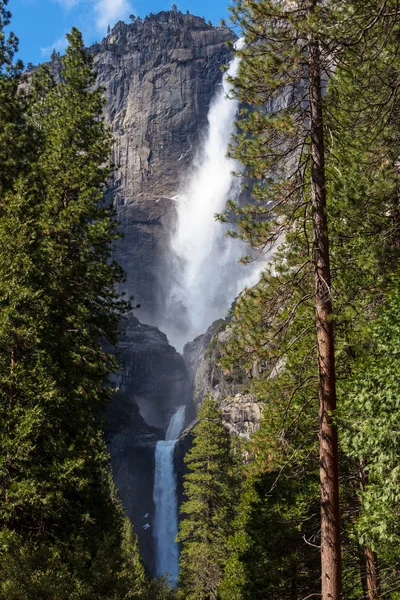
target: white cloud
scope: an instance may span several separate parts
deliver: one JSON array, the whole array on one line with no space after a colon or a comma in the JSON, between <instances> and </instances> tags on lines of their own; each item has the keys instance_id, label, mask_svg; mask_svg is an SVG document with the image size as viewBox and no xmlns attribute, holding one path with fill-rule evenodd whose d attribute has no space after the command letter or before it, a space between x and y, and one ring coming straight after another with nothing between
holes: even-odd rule
<instances>
[{"instance_id":1,"label":"white cloud","mask_svg":"<svg viewBox=\"0 0 400 600\"><path fill-rule=\"evenodd\" d=\"M131 3L127 0L96 0L94 7L96 18L96 27L99 32L105 32L108 25L112 26L119 20L126 19L133 10ZM68 2L72 0L65 0Z\"/></svg>"},{"instance_id":2,"label":"white cloud","mask_svg":"<svg viewBox=\"0 0 400 600\"><path fill-rule=\"evenodd\" d=\"M105 35L108 25L113 26L118 20L127 20L130 14L134 12L133 0L52 0L59 4L66 12L73 11L76 26L83 32L86 43L90 45L97 34ZM54 48L58 52L63 53L67 46L67 42L64 36L52 44L46 47L41 48L42 57L49 57Z\"/></svg>"},{"instance_id":3,"label":"white cloud","mask_svg":"<svg viewBox=\"0 0 400 600\"><path fill-rule=\"evenodd\" d=\"M67 10L69 10L78 5L79 3L80 5L81 0L57 0L57 1L61 6Z\"/></svg>"},{"instance_id":4,"label":"white cloud","mask_svg":"<svg viewBox=\"0 0 400 600\"><path fill-rule=\"evenodd\" d=\"M49 57L54 49L58 52L62 53L64 52L68 44L65 33L63 36L50 45L46 47L41 47L41 53L43 57Z\"/></svg>"}]
</instances>

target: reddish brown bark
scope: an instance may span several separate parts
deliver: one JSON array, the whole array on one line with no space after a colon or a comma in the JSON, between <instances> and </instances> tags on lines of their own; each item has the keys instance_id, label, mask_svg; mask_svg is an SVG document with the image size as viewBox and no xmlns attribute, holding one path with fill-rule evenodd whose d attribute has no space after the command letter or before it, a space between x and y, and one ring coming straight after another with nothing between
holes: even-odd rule
<instances>
[{"instance_id":1,"label":"reddish brown bark","mask_svg":"<svg viewBox=\"0 0 400 600\"><path fill-rule=\"evenodd\" d=\"M363 555L364 561L365 573L363 573L363 584L364 590L365 600L378 600L379 596L378 583L378 579L376 563L376 556L370 547L363 547Z\"/></svg>"},{"instance_id":2,"label":"reddish brown bark","mask_svg":"<svg viewBox=\"0 0 400 600\"><path fill-rule=\"evenodd\" d=\"M364 600L378 600L379 596L378 583L378 573L375 553L367 546L363 546L363 562L362 577L364 596ZM360 490L363 492L367 484L367 475L365 469L364 461L360 459L360 468L359 472L360 484Z\"/></svg>"},{"instance_id":3,"label":"reddish brown bark","mask_svg":"<svg viewBox=\"0 0 400 600\"><path fill-rule=\"evenodd\" d=\"M314 246L316 320L319 376L320 455L321 532L321 590L322 600L338 600L342 598L340 525L338 467L338 440L336 427L332 421L332 414L336 408L336 386L333 327L331 318L332 312L329 246L326 205L326 189L324 155L324 144L321 79L321 58L319 44L311 33L308 46L309 58L309 97L310 113L312 201ZM314 8L316 0L311 0L311 12Z\"/></svg>"}]
</instances>

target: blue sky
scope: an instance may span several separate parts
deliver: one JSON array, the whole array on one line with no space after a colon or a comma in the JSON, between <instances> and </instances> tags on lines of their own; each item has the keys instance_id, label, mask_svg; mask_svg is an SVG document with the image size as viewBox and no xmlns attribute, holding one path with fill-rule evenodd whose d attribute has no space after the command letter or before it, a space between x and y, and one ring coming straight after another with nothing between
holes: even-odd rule
<instances>
[{"instance_id":1,"label":"blue sky","mask_svg":"<svg viewBox=\"0 0 400 600\"><path fill-rule=\"evenodd\" d=\"M47 59L54 48L62 52L65 46L65 35L73 26L77 26L83 33L86 45L103 39L108 23L112 26L120 19L127 21L130 14L143 17L150 12L154 13L172 8L173 0L10 0L8 7L12 13L12 29L20 39L20 48L19 57L26 63L30 62L37 64ZM227 18L227 6L230 0L176 0L177 8L183 12L188 10L192 13L210 19L214 24L218 24L221 18Z\"/></svg>"}]
</instances>

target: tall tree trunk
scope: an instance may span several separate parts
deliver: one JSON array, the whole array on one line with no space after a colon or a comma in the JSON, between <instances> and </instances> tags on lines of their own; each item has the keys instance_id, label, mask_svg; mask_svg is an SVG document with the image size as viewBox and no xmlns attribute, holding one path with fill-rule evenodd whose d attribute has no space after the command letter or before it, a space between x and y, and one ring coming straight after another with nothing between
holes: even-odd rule
<instances>
[{"instance_id":1,"label":"tall tree trunk","mask_svg":"<svg viewBox=\"0 0 400 600\"><path fill-rule=\"evenodd\" d=\"M365 571L363 573L363 585L365 597L365 600L378 600L379 596L378 583L378 577L376 561L376 556L374 552L367 546L363 546L363 558Z\"/></svg>"},{"instance_id":2,"label":"tall tree trunk","mask_svg":"<svg viewBox=\"0 0 400 600\"><path fill-rule=\"evenodd\" d=\"M378 574L375 554L369 546L364 546L362 550L363 569L362 570L362 579L364 594L364 600L376 600L379 598L378 581ZM360 484L360 490L363 492L367 483L368 478L365 469L365 465L363 460L360 460L359 478Z\"/></svg>"},{"instance_id":3,"label":"tall tree trunk","mask_svg":"<svg viewBox=\"0 0 400 600\"><path fill-rule=\"evenodd\" d=\"M309 57L309 102L310 106L311 166L314 247L316 320L318 356L319 382L320 452L321 535L322 600L338 600L342 598L340 525L338 467L338 440L336 427L332 421L332 414L336 408L336 386L333 329L331 317L332 313L329 247L326 207L326 189L324 155L324 145L321 80L321 63L320 46L314 35L310 34L308 47ZM316 0L310 0L310 13L315 9Z\"/></svg>"}]
</instances>

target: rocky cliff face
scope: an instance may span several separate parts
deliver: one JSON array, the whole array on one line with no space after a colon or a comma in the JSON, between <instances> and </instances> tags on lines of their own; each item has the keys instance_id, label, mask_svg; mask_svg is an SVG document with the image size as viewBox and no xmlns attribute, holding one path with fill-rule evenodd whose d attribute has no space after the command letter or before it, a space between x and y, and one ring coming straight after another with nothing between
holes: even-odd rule
<instances>
[{"instance_id":1,"label":"rocky cliff face","mask_svg":"<svg viewBox=\"0 0 400 600\"><path fill-rule=\"evenodd\" d=\"M221 80L221 66L229 62L230 54L226 42L234 37L229 29L209 26L202 18L169 10L129 24L119 22L102 42L92 47L99 85L104 87L107 100L106 118L111 127L115 141L113 156L115 175L109 194L116 207L124 238L117 246L117 257L127 273L125 288L143 306L137 315L143 321L157 324L168 276L168 243L175 216L173 197L178 193L180 181L190 165L200 137L206 126L208 108L217 86Z\"/></svg>"},{"instance_id":2,"label":"rocky cliff face","mask_svg":"<svg viewBox=\"0 0 400 600\"><path fill-rule=\"evenodd\" d=\"M164 432L148 425L141 416L138 407L132 397L120 392L114 398L108 409L106 439L111 458L114 482L127 515L131 520L138 535L141 553L149 569L153 572L154 566L154 549L151 523L154 515L153 500L153 486L154 452L157 441L163 438Z\"/></svg>"},{"instance_id":3,"label":"rocky cliff face","mask_svg":"<svg viewBox=\"0 0 400 600\"><path fill-rule=\"evenodd\" d=\"M190 403L190 383L188 373L182 358L168 343L166 336L153 326L142 324L131 314L123 324L123 333L119 346L122 368L117 381L119 391L114 397L108 409L106 438L111 458L114 481L127 514L131 519L138 534L141 552L150 570L154 568L153 521L154 513L153 498L154 454L157 441L163 439L170 418L178 406Z\"/></svg>"},{"instance_id":4,"label":"rocky cliff face","mask_svg":"<svg viewBox=\"0 0 400 600\"><path fill-rule=\"evenodd\" d=\"M192 383L192 396L195 407L198 409L207 394L211 394L220 405L225 425L232 435L248 438L259 428L262 416L261 402L254 396L247 392L249 380L255 374L245 373L240 367L229 373L224 372L220 365L224 345L233 333L228 320L221 320L213 323L205 334L199 336L192 342L186 344L183 355Z\"/></svg>"},{"instance_id":5,"label":"rocky cliff face","mask_svg":"<svg viewBox=\"0 0 400 600\"><path fill-rule=\"evenodd\" d=\"M189 376L182 356L169 344L166 335L153 326L141 324L136 317L132 315L122 323L123 332L119 344L119 352L122 364L119 385L120 392L127 396L139 407L141 416L151 426L166 430L170 419L178 406L189 403L191 399L190 384Z\"/></svg>"},{"instance_id":6,"label":"rocky cliff face","mask_svg":"<svg viewBox=\"0 0 400 600\"><path fill-rule=\"evenodd\" d=\"M222 355L224 345L233 333L228 319L220 319L212 324L205 334L199 336L185 346L183 355L192 384L192 401L197 411L207 394L211 394L220 406L224 425L231 435L249 440L251 435L260 428L263 407L259 398L248 392L250 374L246 374L243 370L239 369L229 374L224 372L219 363ZM176 446L174 459L177 476L177 488L180 505L185 499L183 486L184 476L188 471L185 464L184 459L192 444L193 438L192 431L196 421L194 419L182 434Z\"/></svg>"}]
</instances>

